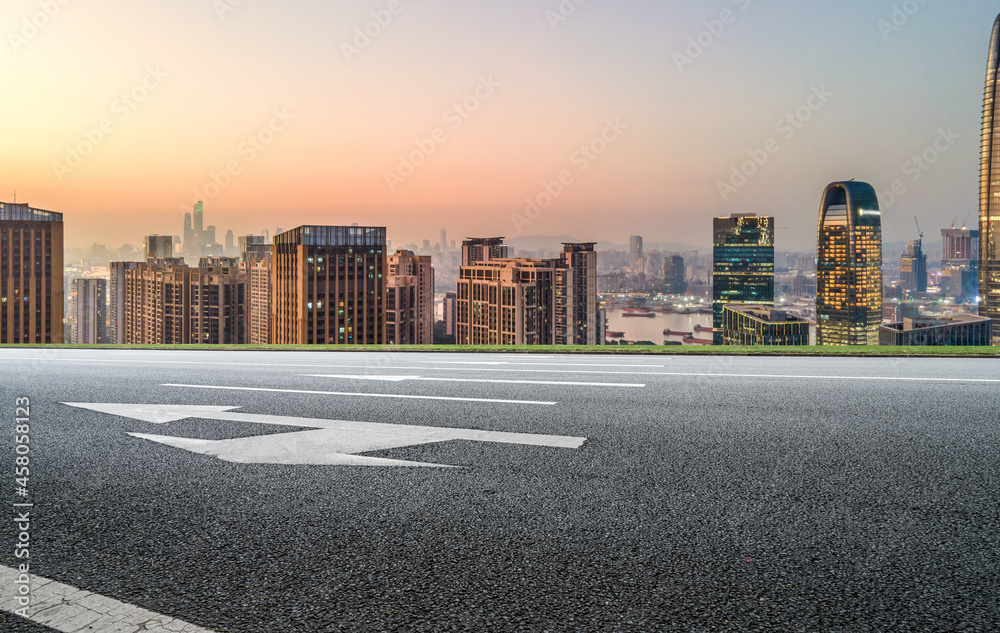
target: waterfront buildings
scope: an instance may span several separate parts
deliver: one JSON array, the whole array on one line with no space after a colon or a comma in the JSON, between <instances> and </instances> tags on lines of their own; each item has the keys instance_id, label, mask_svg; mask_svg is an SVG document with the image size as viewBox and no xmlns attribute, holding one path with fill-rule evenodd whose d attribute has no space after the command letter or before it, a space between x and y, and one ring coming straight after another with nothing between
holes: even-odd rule
<instances>
[{"instance_id":1,"label":"waterfront buildings","mask_svg":"<svg viewBox=\"0 0 1000 633\"><path fill-rule=\"evenodd\" d=\"M723 309L722 332L722 345L757 346L799 346L810 345L810 326L808 321L766 305L725 305Z\"/></svg>"},{"instance_id":2,"label":"waterfront buildings","mask_svg":"<svg viewBox=\"0 0 1000 633\"><path fill-rule=\"evenodd\" d=\"M882 259L881 214L875 189L866 183L851 181L830 183L823 195L819 217L817 264L817 345L878 345L882 313Z\"/></svg>"},{"instance_id":3,"label":"waterfront buildings","mask_svg":"<svg viewBox=\"0 0 1000 633\"><path fill-rule=\"evenodd\" d=\"M273 343L280 344L381 344L387 340L386 311L387 267L386 244L386 229L382 227L338 226L302 226L274 236L272 311Z\"/></svg>"},{"instance_id":4,"label":"waterfront buildings","mask_svg":"<svg viewBox=\"0 0 1000 633\"><path fill-rule=\"evenodd\" d=\"M63 215L58 213L31 208L26 204L0 202L0 344L25 344L30 343L53 344L64 343L64 330Z\"/></svg>"},{"instance_id":5,"label":"waterfront buildings","mask_svg":"<svg viewBox=\"0 0 1000 633\"><path fill-rule=\"evenodd\" d=\"M663 267L663 275L666 293L679 295L684 293L687 289L685 260L680 256L668 256L664 258Z\"/></svg>"},{"instance_id":6,"label":"waterfront buildings","mask_svg":"<svg viewBox=\"0 0 1000 633\"><path fill-rule=\"evenodd\" d=\"M901 322L881 326L879 332L879 344L889 346L988 346L992 344L991 338L992 326L990 319L973 315L962 315L950 318L906 318Z\"/></svg>"},{"instance_id":7,"label":"waterfront buildings","mask_svg":"<svg viewBox=\"0 0 1000 633\"><path fill-rule=\"evenodd\" d=\"M107 330L107 280L100 278L80 278L72 280L71 287L70 307L68 317L71 344L104 344L109 342Z\"/></svg>"},{"instance_id":8,"label":"waterfront buildings","mask_svg":"<svg viewBox=\"0 0 1000 633\"><path fill-rule=\"evenodd\" d=\"M417 256L411 251L399 250L388 258L387 309L387 343L401 345L410 344L433 345L434 306L434 271L431 264L431 256Z\"/></svg>"},{"instance_id":9,"label":"waterfront buildings","mask_svg":"<svg viewBox=\"0 0 1000 633\"><path fill-rule=\"evenodd\" d=\"M713 341L717 346L722 344L723 309L727 305L755 305L774 306L774 217L760 217L754 214L734 214L727 218L723 217L714 219L713 328Z\"/></svg>"},{"instance_id":10,"label":"waterfront buildings","mask_svg":"<svg viewBox=\"0 0 1000 633\"><path fill-rule=\"evenodd\" d=\"M596 290L596 256L591 243L567 243L558 259L492 259L464 265L460 268L457 292L456 342L460 345L526 345L598 343L600 324L598 320Z\"/></svg>"},{"instance_id":11,"label":"waterfront buildings","mask_svg":"<svg viewBox=\"0 0 1000 633\"><path fill-rule=\"evenodd\" d=\"M1000 16L994 23L990 42L984 100L981 149L980 198L980 234L979 293L981 297L980 315L992 320L992 341L994 345L1000 344L1000 183L1000 102L998 92L1000 81Z\"/></svg>"}]
</instances>

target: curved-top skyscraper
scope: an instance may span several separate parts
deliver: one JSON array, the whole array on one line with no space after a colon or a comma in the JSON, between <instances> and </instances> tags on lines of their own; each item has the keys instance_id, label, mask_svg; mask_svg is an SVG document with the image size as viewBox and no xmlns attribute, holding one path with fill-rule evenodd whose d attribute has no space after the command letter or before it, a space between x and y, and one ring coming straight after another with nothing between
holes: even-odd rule
<instances>
[{"instance_id":1,"label":"curved-top skyscraper","mask_svg":"<svg viewBox=\"0 0 1000 633\"><path fill-rule=\"evenodd\" d=\"M994 320L992 338L994 346L1000 344L1000 262L998 258L998 239L1000 235L1000 103L997 99L998 79L1000 75L1000 16L994 24L990 43L983 112L981 159L980 219L980 315Z\"/></svg>"},{"instance_id":2,"label":"curved-top skyscraper","mask_svg":"<svg viewBox=\"0 0 1000 633\"><path fill-rule=\"evenodd\" d=\"M879 330L882 320L882 261L881 216L877 195L873 187L866 183L851 181L831 183L825 190L820 208L817 259L817 297L816 308L818 345L879 345Z\"/></svg>"}]
</instances>

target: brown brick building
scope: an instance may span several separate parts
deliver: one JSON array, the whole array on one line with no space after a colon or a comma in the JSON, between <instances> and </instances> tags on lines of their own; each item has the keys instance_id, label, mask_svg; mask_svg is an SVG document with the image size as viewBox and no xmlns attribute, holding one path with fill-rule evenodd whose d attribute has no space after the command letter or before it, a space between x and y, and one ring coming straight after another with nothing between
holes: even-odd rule
<instances>
[{"instance_id":1,"label":"brown brick building","mask_svg":"<svg viewBox=\"0 0 1000 633\"><path fill-rule=\"evenodd\" d=\"M63 214L30 208L27 204L0 203L0 344L29 343L57 344L64 342Z\"/></svg>"}]
</instances>

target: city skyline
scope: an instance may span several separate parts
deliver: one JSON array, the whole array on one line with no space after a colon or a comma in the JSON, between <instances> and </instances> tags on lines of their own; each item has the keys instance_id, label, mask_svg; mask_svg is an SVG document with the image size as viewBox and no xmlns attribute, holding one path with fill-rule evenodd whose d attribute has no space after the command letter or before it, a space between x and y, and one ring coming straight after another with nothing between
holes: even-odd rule
<instances>
[{"instance_id":1,"label":"city skyline","mask_svg":"<svg viewBox=\"0 0 1000 633\"><path fill-rule=\"evenodd\" d=\"M174 234L200 198L216 224L246 235L277 224L372 224L390 226L393 243L419 242L445 227L453 235L560 235L571 225L580 240L596 234L621 244L640 233L650 242L710 243L704 219L743 212L775 216L779 249L808 250L815 233L815 191L831 181L855 177L872 183L881 194L886 242L913 240L912 216L928 227L945 227L975 209L983 56L997 7L944 5L894 2L800 3L705 2L693 7L677 2L584 3L562 16L558 2L466 3L461 7L399 1L333 7L307 1L272 7L222 1L191 7L115 2L99 7L63 5L32 27L39 4L17 1L0 27L8 36L0 54L20 97L6 104L6 147L0 154L0 187L36 208L56 208L66 213L68 247L134 243L149 233ZM76 164L69 146L85 149L94 148ZM926 152L934 161L910 160Z\"/></svg>"}]
</instances>

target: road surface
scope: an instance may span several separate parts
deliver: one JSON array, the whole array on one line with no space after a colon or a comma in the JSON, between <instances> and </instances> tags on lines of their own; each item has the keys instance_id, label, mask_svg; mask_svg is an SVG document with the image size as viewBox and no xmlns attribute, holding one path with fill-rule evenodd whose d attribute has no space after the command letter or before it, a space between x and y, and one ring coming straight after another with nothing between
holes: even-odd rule
<instances>
[{"instance_id":1,"label":"road surface","mask_svg":"<svg viewBox=\"0 0 1000 633\"><path fill-rule=\"evenodd\" d=\"M882 359L44 350L0 349L1 463L8 514L16 518L14 503L29 504L30 525L2 520L0 627L6 631L99 630L213 630L269 633L315 631L1000 631L1000 360ZM16 548L24 526L30 535L31 621L17 615ZM30 399L30 480L16 482L16 398Z\"/></svg>"}]
</instances>

